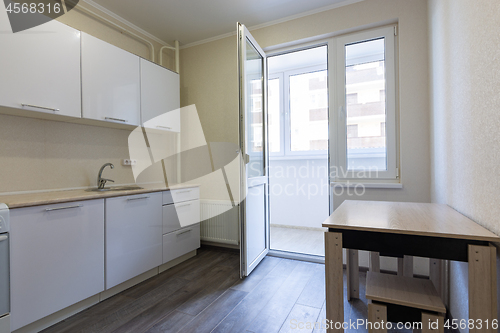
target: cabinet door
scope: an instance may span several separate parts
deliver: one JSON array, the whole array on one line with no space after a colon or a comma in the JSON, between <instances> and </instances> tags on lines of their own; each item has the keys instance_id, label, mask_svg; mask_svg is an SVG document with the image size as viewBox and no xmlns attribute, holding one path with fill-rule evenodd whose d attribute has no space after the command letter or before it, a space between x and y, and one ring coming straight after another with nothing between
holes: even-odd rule
<instances>
[{"instance_id":1,"label":"cabinet door","mask_svg":"<svg viewBox=\"0 0 500 333\"><path fill-rule=\"evenodd\" d=\"M10 33L11 30L6 12L2 10L0 14L0 66L0 105L15 108L23 108L27 110L76 117L81 117L80 54L80 32L57 21L51 21L28 30L16 33Z\"/></svg>"},{"instance_id":2,"label":"cabinet door","mask_svg":"<svg viewBox=\"0 0 500 333\"><path fill-rule=\"evenodd\" d=\"M104 290L104 200L94 200L16 209L11 209L11 322L13 331L17 329L98 293Z\"/></svg>"},{"instance_id":3,"label":"cabinet door","mask_svg":"<svg viewBox=\"0 0 500 333\"><path fill-rule=\"evenodd\" d=\"M140 86L139 57L87 34L82 32L82 114L84 118L134 125L140 125Z\"/></svg>"},{"instance_id":4,"label":"cabinet door","mask_svg":"<svg viewBox=\"0 0 500 333\"><path fill-rule=\"evenodd\" d=\"M179 74L141 58L141 110L142 122L146 128L153 129L180 132L180 91Z\"/></svg>"},{"instance_id":5,"label":"cabinet door","mask_svg":"<svg viewBox=\"0 0 500 333\"><path fill-rule=\"evenodd\" d=\"M162 264L162 193L149 193L144 194L106 199L106 288L108 289L132 278Z\"/></svg>"}]
</instances>

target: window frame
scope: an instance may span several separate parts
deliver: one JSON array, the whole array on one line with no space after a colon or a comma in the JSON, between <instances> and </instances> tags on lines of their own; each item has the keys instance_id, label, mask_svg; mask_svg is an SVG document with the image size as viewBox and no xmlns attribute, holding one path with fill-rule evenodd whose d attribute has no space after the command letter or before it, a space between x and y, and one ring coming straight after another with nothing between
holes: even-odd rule
<instances>
[{"instance_id":1,"label":"window frame","mask_svg":"<svg viewBox=\"0 0 500 333\"><path fill-rule=\"evenodd\" d=\"M332 182L343 182L351 180L375 181L379 180L399 182L398 151L396 96L396 50L395 46L396 40L394 26L366 30L329 39L328 43L329 55L328 60L332 70L329 79L331 97L329 101L330 119L329 125L330 131L330 173ZM385 86L386 108L386 154L387 170L367 172L363 169L349 170L347 166L347 116L346 107L347 101L345 79L346 74L345 67L345 46L351 44L372 40L384 37L385 49Z\"/></svg>"},{"instance_id":2,"label":"window frame","mask_svg":"<svg viewBox=\"0 0 500 333\"><path fill-rule=\"evenodd\" d=\"M321 71L325 70L328 71L328 64L323 65L317 65L304 67L296 69L273 73L268 75L268 81L274 79L279 79L280 93L281 97L280 102L280 152L270 152L270 157L276 157L296 159L299 158L327 158L328 154L328 149L324 150L292 151L291 148L291 125L290 102L290 76L298 75ZM317 45L310 48L325 46L325 44ZM330 95L328 85L327 87L327 95ZM328 100L327 108L329 109L330 102ZM296 51L301 51L306 49L300 49ZM329 77L327 74L327 81L329 81ZM328 119L326 123L330 123Z\"/></svg>"}]
</instances>

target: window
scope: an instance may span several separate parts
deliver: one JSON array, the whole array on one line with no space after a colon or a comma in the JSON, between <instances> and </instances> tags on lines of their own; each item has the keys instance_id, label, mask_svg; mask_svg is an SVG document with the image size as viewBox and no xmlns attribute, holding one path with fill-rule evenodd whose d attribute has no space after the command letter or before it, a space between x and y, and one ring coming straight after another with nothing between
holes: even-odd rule
<instances>
[{"instance_id":1,"label":"window","mask_svg":"<svg viewBox=\"0 0 500 333\"><path fill-rule=\"evenodd\" d=\"M336 100L331 102L333 106L330 117L338 120L336 124L332 121L331 126L337 131L332 131L331 138L335 143L330 152L335 156L334 165L336 173L333 180L350 179L397 179L396 138L395 84L395 56L393 27L389 27L362 32L339 37L329 42L329 47L335 48L336 56L335 63L337 74L333 79L334 93Z\"/></svg>"},{"instance_id":2,"label":"window","mask_svg":"<svg viewBox=\"0 0 500 333\"><path fill-rule=\"evenodd\" d=\"M269 144L271 156L300 156L321 155L327 158L328 148L328 82L327 59L327 45L321 46L268 58L270 71L268 83Z\"/></svg>"}]
</instances>

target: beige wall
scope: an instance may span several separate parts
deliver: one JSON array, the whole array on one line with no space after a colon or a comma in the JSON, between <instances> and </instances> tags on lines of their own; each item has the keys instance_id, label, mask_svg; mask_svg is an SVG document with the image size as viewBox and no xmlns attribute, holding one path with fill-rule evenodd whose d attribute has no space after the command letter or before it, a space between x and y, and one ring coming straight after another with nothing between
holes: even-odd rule
<instances>
[{"instance_id":1,"label":"beige wall","mask_svg":"<svg viewBox=\"0 0 500 333\"><path fill-rule=\"evenodd\" d=\"M430 178L428 74L427 4L425 0L402 1L398 0L369 0L263 28L251 32L261 46L267 47L315 36L356 29L362 26L372 26L383 23L399 22L399 69L400 123L401 177L404 189L368 189L363 199L430 202ZM222 39L181 50L181 106L196 104L201 121L208 141L217 141L238 142L238 105L237 50L236 35ZM214 191L202 191L202 197L218 199L219 195ZM341 202L350 197L346 195L334 198L334 205L338 206Z\"/></svg>"},{"instance_id":2,"label":"beige wall","mask_svg":"<svg viewBox=\"0 0 500 333\"><path fill-rule=\"evenodd\" d=\"M500 111L500 64L499 60L500 48L500 37L498 30L500 23L500 3L495 0L429 0L431 106L432 164L432 200L449 205L500 236L500 206L498 201L500 197ZM451 313L454 318L468 318L467 285L467 264L452 263L450 269L450 303Z\"/></svg>"},{"instance_id":3,"label":"beige wall","mask_svg":"<svg viewBox=\"0 0 500 333\"><path fill-rule=\"evenodd\" d=\"M27 118L4 115L0 115L0 193L22 191L30 191L95 186L99 167L106 162L112 162L115 166L115 170L106 170L105 176L114 180L119 184L127 184L135 182L130 167L121 166L120 159L129 158L128 147L128 136L131 131ZM76 10L73 10L59 18L60 21L76 29L86 32L114 45L150 60L149 48L144 44ZM163 181L163 174L159 165L151 168L139 177L138 182L146 182ZM170 68L175 67L172 51L165 51L163 65ZM153 41L157 61L160 44Z\"/></svg>"}]
</instances>

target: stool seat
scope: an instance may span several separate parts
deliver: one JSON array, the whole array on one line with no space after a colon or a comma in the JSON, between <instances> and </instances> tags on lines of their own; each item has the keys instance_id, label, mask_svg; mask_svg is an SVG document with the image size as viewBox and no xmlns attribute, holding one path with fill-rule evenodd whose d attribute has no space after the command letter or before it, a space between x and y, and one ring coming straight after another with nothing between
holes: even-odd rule
<instances>
[{"instance_id":1,"label":"stool seat","mask_svg":"<svg viewBox=\"0 0 500 333\"><path fill-rule=\"evenodd\" d=\"M378 302L405 306L413 308L441 313L446 313L446 309L432 282L430 280L380 273L368 271L367 273L366 286L366 298Z\"/></svg>"}]
</instances>

